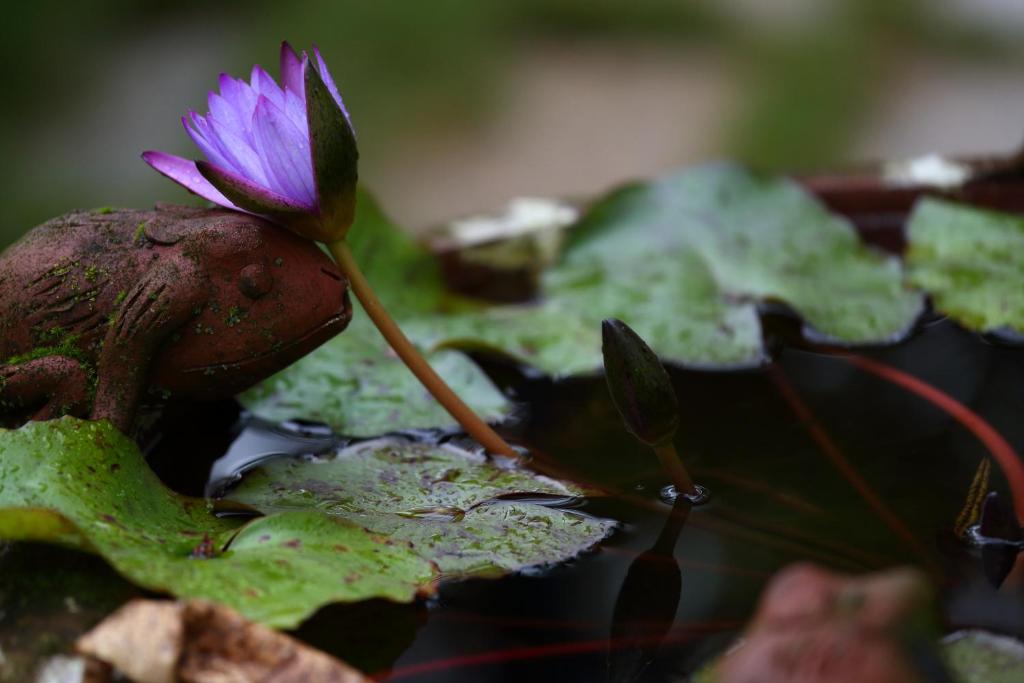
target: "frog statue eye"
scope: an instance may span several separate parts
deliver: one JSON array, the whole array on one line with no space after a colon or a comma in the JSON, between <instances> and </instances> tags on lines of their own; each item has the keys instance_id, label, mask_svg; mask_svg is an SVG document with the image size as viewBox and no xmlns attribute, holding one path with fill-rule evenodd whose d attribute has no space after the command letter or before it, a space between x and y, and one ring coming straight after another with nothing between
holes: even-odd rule
<instances>
[{"instance_id":1,"label":"frog statue eye","mask_svg":"<svg viewBox=\"0 0 1024 683\"><path fill-rule=\"evenodd\" d=\"M246 266L239 272L239 281L238 285L241 292L247 297L253 300L258 299L270 292L273 286L273 277L265 265L258 263L254 263Z\"/></svg>"}]
</instances>

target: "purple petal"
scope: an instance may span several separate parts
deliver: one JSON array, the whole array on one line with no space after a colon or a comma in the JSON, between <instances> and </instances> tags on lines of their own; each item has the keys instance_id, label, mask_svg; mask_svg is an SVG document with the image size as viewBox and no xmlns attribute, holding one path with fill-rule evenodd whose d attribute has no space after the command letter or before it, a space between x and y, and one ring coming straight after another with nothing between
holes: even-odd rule
<instances>
[{"instance_id":1,"label":"purple petal","mask_svg":"<svg viewBox=\"0 0 1024 683\"><path fill-rule=\"evenodd\" d=\"M236 171L241 175L261 186L269 187L270 183L265 173L258 153L248 138L236 134L230 127L223 124L217 119L208 118L207 123L211 134L217 141L220 148L232 163L224 168Z\"/></svg>"},{"instance_id":2,"label":"purple petal","mask_svg":"<svg viewBox=\"0 0 1024 683\"><path fill-rule=\"evenodd\" d=\"M225 101L234 111L242 127L238 134L247 138L251 136L251 124L252 114L255 108L257 96L248 83L239 79L235 79L225 74L220 75L220 88L221 94Z\"/></svg>"},{"instance_id":3,"label":"purple petal","mask_svg":"<svg viewBox=\"0 0 1024 683\"><path fill-rule=\"evenodd\" d=\"M182 117L181 121L187 133L208 160L214 164L228 168L234 169L234 164L223 152L210 132L205 118L191 111L189 117Z\"/></svg>"},{"instance_id":4,"label":"purple petal","mask_svg":"<svg viewBox=\"0 0 1024 683\"><path fill-rule=\"evenodd\" d=\"M237 135L244 135L245 127L243 120L238 114L237 110L222 96L216 93L210 92L208 99L209 113L206 118L209 125L212 127L215 120L219 122L222 128L226 127L231 130Z\"/></svg>"},{"instance_id":5,"label":"purple petal","mask_svg":"<svg viewBox=\"0 0 1024 683\"><path fill-rule=\"evenodd\" d=\"M280 59L281 81L283 86L286 90L296 94L301 97L303 92L302 63L295 51L287 41L281 43Z\"/></svg>"},{"instance_id":6,"label":"purple petal","mask_svg":"<svg viewBox=\"0 0 1024 683\"><path fill-rule=\"evenodd\" d=\"M290 215L308 215L310 211L308 207L302 205L270 189L262 187L235 173L202 161L196 161L194 167L210 184L225 194L230 196L237 205L254 213L273 216Z\"/></svg>"},{"instance_id":7,"label":"purple petal","mask_svg":"<svg viewBox=\"0 0 1024 683\"><path fill-rule=\"evenodd\" d=\"M318 65L318 71L326 86L348 121L351 128L351 119L338 90L330 74L326 64L317 46L313 45L313 49Z\"/></svg>"},{"instance_id":8,"label":"purple petal","mask_svg":"<svg viewBox=\"0 0 1024 683\"><path fill-rule=\"evenodd\" d=\"M211 163L240 174L254 182L265 187L269 185L258 155L249 139L251 135L245 138L238 136L229 128L210 116L203 117L191 112L191 126L183 119L187 131Z\"/></svg>"},{"instance_id":9,"label":"purple petal","mask_svg":"<svg viewBox=\"0 0 1024 683\"><path fill-rule=\"evenodd\" d=\"M237 111L241 109L239 105L243 98L241 91L241 82L225 73L221 73L218 80L220 93L226 104Z\"/></svg>"},{"instance_id":10,"label":"purple petal","mask_svg":"<svg viewBox=\"0 0 1024 683\"><path fill-rule=\"evenodd\" d=\"M261 95L253 119L256 147L272 189L298 203L305 205L309 211L315 211L317 206L308 136L305 132L298 129L286 115L267 98Z\"/></svg>"},{"instance_id":11,"label":"purple petal","mask_svg":"<svg viewBox=\"0 0 1024 683\"><path fill-rule=\"evenodd\" d=\"M306 132L308 128L306 112L306 105L302 95L297 94L289 90L285 90L285 103L284 112L292 123L301 131Z\"/></svg>"},{"instance_id":12,"label":"purple petal","mask_svg":"<svg viewBox=\"0 0 1024 683\"><path fill-rule=\"evenodd\" d=\"M260 65L256 64L251 69L249 83L250 86L257 95L261 94L260 89L261 80L260 76L261 72L265 73L265 72Z\"/></svg>"},{"instance_id":13,"label":"purple petal","mask_svg":"<svg viewBox=\"0 0 1024 683\"><path fill-rule=\"evenodd\" d=\"M280 86L274 80L261 66L255 65L252 70L252 74L251 81L253 90L257 95L261 95L267 98L280 109L284 109L284 93Z\"/></svg>"},{"instance_id":14,"label":"purple petal","mask_svg":"<svg viewBox=\"0 0 1024 683\"><path fill-rule=\"evenodd\" d=\"M199 172L196 162L158 151L147 151L142 154L143 160L160 173L180 184L190 191L218 205L237 210L237 206L230 201L205 178Z\"/></svg>"}]
</instances>

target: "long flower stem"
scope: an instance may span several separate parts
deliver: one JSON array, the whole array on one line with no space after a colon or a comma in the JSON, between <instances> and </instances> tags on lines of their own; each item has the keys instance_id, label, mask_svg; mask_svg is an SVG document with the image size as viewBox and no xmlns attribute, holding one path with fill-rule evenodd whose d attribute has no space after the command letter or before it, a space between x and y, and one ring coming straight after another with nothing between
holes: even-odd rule
<instances>
[{"instance_id":1,"label":"long flower stem","mask_svg":"<svg viewBox=\"0 0 1024 683\"><path fill-rule=\"evenodd\" d=\"M343 240L337 240L326 245L348 278L352 289L369 317L391 347L422 384L462 427L468 434L489 451L510 457L516 457L515 451L455 393L433 369L405 335L384 308L361 271L347 243Z\"/></svg>"},{"instance_id":2,"label":"long flower stem","mask_svg":"<svg viewBox=\"0 0 1024 683\"><path fill-rule=\"evenodd\" d=\"M672 442L670 441L653 447L664 469L668 474L678 493L683 494L695 495L697 491L692 479L682 463Z\"/></svg>"}]
</instances>

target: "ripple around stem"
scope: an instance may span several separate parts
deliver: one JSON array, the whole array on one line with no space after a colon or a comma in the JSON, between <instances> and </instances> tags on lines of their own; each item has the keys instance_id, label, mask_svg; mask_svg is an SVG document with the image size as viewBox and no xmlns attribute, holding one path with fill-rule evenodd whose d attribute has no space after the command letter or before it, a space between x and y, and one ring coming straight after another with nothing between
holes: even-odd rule
<instances>
[{"instance_id":1,"label":"ripple around stem","mask_svg":"<svg viewBox=\"0 0 1024 683\"><path fill-rule=\"evenodd\" d=\"M662 501L668 504L674 504L681 497L689 502L694 506L699 506L708 502L710 498L710 491L708 488L698 484L694 484L694 492L690 493L680 493L674 484L669 484L661 489L659 495Z\"/></svg>"}]
</instances>

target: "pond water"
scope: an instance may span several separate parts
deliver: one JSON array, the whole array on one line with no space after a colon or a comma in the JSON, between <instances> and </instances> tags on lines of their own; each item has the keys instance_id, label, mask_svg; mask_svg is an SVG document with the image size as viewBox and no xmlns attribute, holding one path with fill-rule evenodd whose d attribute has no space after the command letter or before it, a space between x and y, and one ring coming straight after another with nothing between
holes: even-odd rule
<instances>
[{"instance_id":1,"label":"pond water","mask_svg":"<svg viewBox=\"0 0 1024 683\"><path fill-rule=\"evenodd\" d=\"M711 491L710 503L695 508L665 503L660 494L667 482L653 453L624 432L600 376L561 382L525 377L514 368L487 361L486 368L524 406L504 434L531 450L530 466L543 472L593 483L608 494L574 502L577 512L615 519L621 526L601 547L569 562L502 578L443 584L437 598L413 606L376 602L323 608L295 634L384 681L678 681L725 646L749 616L767 578L792 561L812 561L850 573L914 563L935 578L947 627L982 626L1024 637L1024 592L1007 586L998 592L986 582L978 556L951 533L978 464L996 449L1024 449L1024 350L993 344L942 320L932 321L901 345L846 354L801 345L786 318L768 320L769 336L779 340L771 367L738 373L670 371L683 409L676 445L696 480ZM22 544L0 551L0 639L7 659L54 651L136 591L94 558L69 551ZM211 462L230 451L235 461L218 463L216 479L263 455L327 451L343 440L310 424L277 429L242 415L234 403L168 409L144 441L149 459L164 481L181 492L201 495L209 484ZM1001 469L994 461L992 487L1008 496ZM987 425L1004 441L982 440Z\"/></svg>"}]
</instances>

